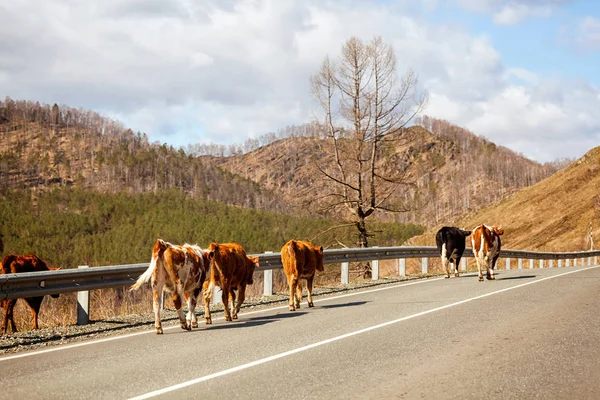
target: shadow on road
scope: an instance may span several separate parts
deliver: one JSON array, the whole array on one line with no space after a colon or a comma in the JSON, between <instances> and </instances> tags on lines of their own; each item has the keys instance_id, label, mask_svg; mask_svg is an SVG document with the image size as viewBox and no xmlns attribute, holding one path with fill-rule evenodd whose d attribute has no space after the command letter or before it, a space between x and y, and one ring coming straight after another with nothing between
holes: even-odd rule
<instances>
[{"instance_id":1,"label":"shadow on road","mask_svg":"<svg viewBox=\"0 0 600 400\"><path fill-rule=\"evenodd\" d=\"M352 302L348 303L338 304L324 305L319 307L319 308L332 309L345 307L358 306L363 305L367 303L367 301L358 301L356 302Z\"/></svg>"},{"instance_id":2,"label":"shadow on road","mask_svg":"<svg viewBox=\"0 0 600 400\"><path fill-rule=\"evenodd\" d=\"M536 275L526 275L522 276L515 276L503 278L496 279L499 280L509 280L526 279L531 279L536 277Z\"/></svg>"},{"instance_id":3,"label":"shadow on road","mask_svg":"<svg viewBox=\"0 0 600 400\"><path fill-rule=\"evenodd\" d=\"M242 315L239 319L232 322L223 322L217 325L211 325L201 330L209 330L230 329L251 327L255 326L259 326L278 321L284 319L301 316L308 313L304 312L293 311L295 312L278 313L280 314L262 316L254 317L248 319L244 319Z\"/></svg>"}]
</instances>

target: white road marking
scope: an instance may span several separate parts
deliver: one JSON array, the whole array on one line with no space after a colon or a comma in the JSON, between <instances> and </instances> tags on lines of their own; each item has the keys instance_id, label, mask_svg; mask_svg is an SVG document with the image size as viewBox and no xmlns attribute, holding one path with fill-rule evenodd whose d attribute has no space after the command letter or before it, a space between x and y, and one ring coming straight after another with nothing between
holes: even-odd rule
<instances>
[{"instance_id":1,"label":"white road marking","mask_svg":"<svg viewBox=\"0 0 600 400\"><path fill-rule=\"evenodd\" d=\"M48 349L41 350L13 355L0 358L0 362L5 361L48 353L57 351L64 350L101 343L153 333L155 334L155 329L122 335L95 340L53 347ZM319 299L315 299L314 303L333 300L353 296L385 290L440 280L444 278L432 278L428 279L421 279L416 281L383 287L362 291L358 291L337 296L327 297ZM288 309L287 303L286 305L251 311L239 314L239 316L249 315L266 312L279 309ZM178 324L163 328L165 330L180 328ZM224 319L224 317L219 317L212 320L219 320Z\"/></svg>"},{"instance_id":2,"label":"white road marking","mask_svg":"<svg viewBox=\"0 0 600 400\"><path fill-rule=\"evenodd\" d=\"M600 268L600 266L594 266L563 273L498 290L485 294L466 299L442 306L372 326L331 338L291 350L221 371L168 387L130 398L129 400L139 400L151 398L206 381L253 367L324 345L368 332L401 322L446 309L491 296L551 279L574 273L597 268Z\"/></svg>"}]
</instances>

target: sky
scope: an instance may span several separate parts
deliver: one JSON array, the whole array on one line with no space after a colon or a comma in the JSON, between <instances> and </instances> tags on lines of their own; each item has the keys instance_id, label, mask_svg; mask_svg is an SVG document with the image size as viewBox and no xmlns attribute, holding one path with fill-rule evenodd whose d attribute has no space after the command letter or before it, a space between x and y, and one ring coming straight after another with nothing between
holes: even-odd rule
<instances>
[{"instance_id":1,"label":"sky","mask_svg":"<svg viewBox=\"0 0 600 400\"><path fill-rule=\"evenodd\" d=\"M89 109L119 120L132 130L146 132L150 140L178 147L196 143L243 144L246 139L311 121L320 114L319 106L310 91L309 81L326 56L337 57L344 42L353 35L367 41L378 35L395 49L400 76L410 69L418 75L420 86L430 93L425 114L450 121L539 162L565 158L577 158L600 143L600 1L539 0L255 0L105 0L96 2L75 0L0 0L0 96Z\"/></svg>"}]
</instances>

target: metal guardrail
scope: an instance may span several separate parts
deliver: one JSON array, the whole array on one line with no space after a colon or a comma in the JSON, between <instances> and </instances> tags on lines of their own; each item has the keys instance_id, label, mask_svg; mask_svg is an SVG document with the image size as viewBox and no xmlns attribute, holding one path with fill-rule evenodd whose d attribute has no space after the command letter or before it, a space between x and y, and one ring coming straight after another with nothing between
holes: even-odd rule
<instances>
[{"instance_id":1,"label":"metal guardrail","mask_svg":"<svg viewBox=\"0 0 600 400\"><path fill-rule=\"evenodd\" d=\"M137 279L148 267L148 263L134 264L39 272L0 275L0 300L72 292L79 292L99 289L116 288L132 285ZM324 264L330 264L376 260L439 257L438 249L433 246L400 246L398 247L385 247L330 249L324 251ZM577 259L600 256L600 251L571 252L557 253L516 250L502 250L500 256L504 258L554 260ZM269 253L267 254L252 254L259 257L259 266L256 271L264 271L282 268L280 253ZM468 247L462 257L472 257L472 250Z\"/></svg>"}]
</instances>

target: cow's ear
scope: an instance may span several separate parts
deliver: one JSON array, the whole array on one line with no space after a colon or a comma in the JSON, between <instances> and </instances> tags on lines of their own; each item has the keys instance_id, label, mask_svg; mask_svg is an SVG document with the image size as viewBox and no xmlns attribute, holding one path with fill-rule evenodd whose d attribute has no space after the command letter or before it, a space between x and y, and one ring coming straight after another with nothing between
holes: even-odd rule
<instances>
[{"instance_id":1,"label":"cow's ear","mask_svg":"<svg viewBox=\"0 0 600 400\"><path fill-rule=\"evenodd\" d=\"M253 257L251 258L254 263L254 265L257 269L259 266L259 257Z\"/></svg>"},{"instance_id":2,"label":"cow's ear","mask_svg":"<svg viewBox=\"0 0 600 400\"><path fill-rule=\"evenodd\" d=\"M212 260L214 257L214 251L210 251L207 256L209 260Z\"/></svg>"},{"instance_id":3,"label":"cow's ear","mask_svg":"<svg viewBox=\"0 0 600 400\"><path fill-rule=\"evenodd\" d=\"M323 248L321 245L319 248L319 253L322 254L323 254Z\"/></svg>"},{"instance_id":4,"label":"cow's ear","mask_svg":"<svg viewBox=\"0 0 600 400\"><path fill-rule=\"evenodd\" d=\"M493 227L493 231L498 235L503 235L504 231L502 228L497 227Z\"/></svg>"},{"instance_id":5,"label":"cow's ear","mask_svg":"<svg viewBox=\"0 0 600 400\"><path fill-rule=\"evenodd\" d=\"M471 234L472 232L471 231L463 230L463 234L466 236L472 235Z\"/></svg>"}]
</instances>

